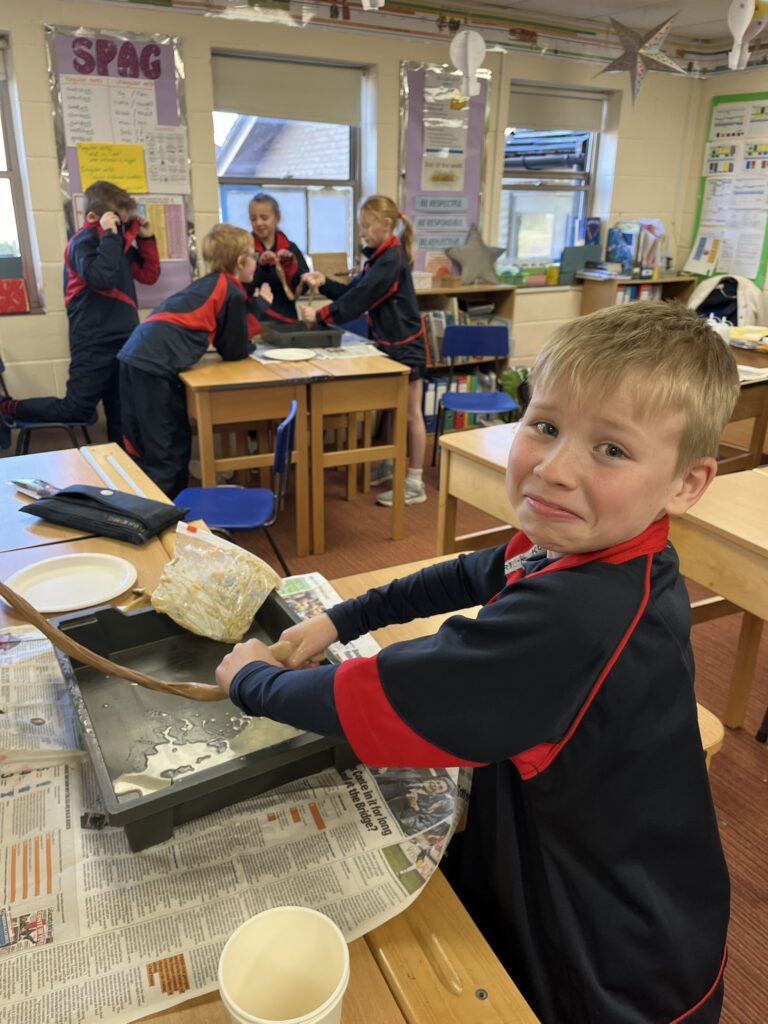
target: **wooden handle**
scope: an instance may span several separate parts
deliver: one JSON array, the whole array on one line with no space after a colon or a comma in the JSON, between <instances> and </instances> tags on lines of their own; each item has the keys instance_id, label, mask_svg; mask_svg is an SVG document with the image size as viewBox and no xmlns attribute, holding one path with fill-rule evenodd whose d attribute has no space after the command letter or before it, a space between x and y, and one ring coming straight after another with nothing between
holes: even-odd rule
<instances>
[{"instance_id":1,"label":"wooden handle","mask_svg":"<svg viewBox=\"0 0 768 1024\"><path fill-rule=\"evenodd\" d=\"M107 674L128 680L148 689L160 692L171 693L199 701L213 701L226 699L227 695L217 686L191 682L170 683L120 665L97 654L79 643L53 625L27 601L4 583L0 582L0 595L27 621L38 628L57 648L67 655L76 659Z\"/></svg>"}]
</instances>

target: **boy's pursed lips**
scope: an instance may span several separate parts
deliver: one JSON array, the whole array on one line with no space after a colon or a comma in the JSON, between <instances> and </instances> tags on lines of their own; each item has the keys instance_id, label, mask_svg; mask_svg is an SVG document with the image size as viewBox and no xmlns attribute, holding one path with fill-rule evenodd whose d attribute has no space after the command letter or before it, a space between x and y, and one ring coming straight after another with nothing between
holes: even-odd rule
<instances>
[{"instance_id":1,"label":"boy's pursed lips","mask_svg":"<svg viewBox=\"0 0 768 1024\"><path fill-rule=\"evenodd\" d=\"M544 517L549 518L570 519L574 518L579 519L584 518L577 513L561 505L546 500L536 495L527 492L522 495L524 499L535 513Z\"/></svg>"}]
</instances>

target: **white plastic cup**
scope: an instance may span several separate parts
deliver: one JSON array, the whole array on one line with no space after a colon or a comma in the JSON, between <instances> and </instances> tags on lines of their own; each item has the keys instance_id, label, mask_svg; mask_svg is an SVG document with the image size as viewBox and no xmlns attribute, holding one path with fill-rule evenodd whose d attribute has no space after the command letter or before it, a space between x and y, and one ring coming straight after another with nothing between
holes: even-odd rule
<instances>
[{"instance_id":1,"label":"white plastic cup","mask_svg":"<svg viewBox=\"0 0 768 1024\"><path fill-rule=\"evenodd\" d=\"M218 971L219 989L222 1001L235 1024L339 1024L343 998L349 979L349 953L345 938L335 923L324 914L309 908L287 906L267 910L246 921L230 936L221 953Z\"/></svg>"}]
</instances>

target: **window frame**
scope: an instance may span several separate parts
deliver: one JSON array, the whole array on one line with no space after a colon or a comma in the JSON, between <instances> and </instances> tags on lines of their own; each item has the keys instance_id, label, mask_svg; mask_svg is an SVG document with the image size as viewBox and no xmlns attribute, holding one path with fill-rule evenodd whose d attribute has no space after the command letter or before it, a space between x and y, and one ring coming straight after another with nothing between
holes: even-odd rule
<instances>
[{"instance_id":1,"label":"window frame","mask_svg":"<svg viewBox=\"0 0 768 1024\"><path fill-rule=\"evenodd\" d=\"M8 56L9 50L7 37L0 36L0 61L5 61L5 74L0 73L0 117L2 128L7 169L0 171L0 178L9 181L14 216L17 229L23 280L26 284L30 313L40 313L44 311L33 259L33 249L27 214L27 209L19 149L16 138L17 124L13 114L8 66Z\"/></svg>"},{"instance_id":2,"label":"window frame","mask_svg":"<svg viewBox=\"0 0 768 1024\"><path fill-rule=\"evenodd\" d=\"M549 192L583 194L581 217L592 216L594 199L595 175L597 168L602 127L604 123L608 96L602 91L596 91L595 96L602 104L601 129L588 131L590 137L585 170L532 170L516 169L510 173L505 170L506 141L502 153L501 192L525 192L542 193ZM513 245L516 252L519 227L512 223L514 216L513 212L506 222L506 229L503 239L500 224L498 244L504 244L508 260L517 263L525 263L525 258L510 254ZM551 96L577 96L582 90L550 87L545 90ZM555 129L538 129L542 132L555 130L581 132L586 133L588 129L570 128L565 124ZM516 92L514 83L510 92Z\"/></svg>"}]
</instances>

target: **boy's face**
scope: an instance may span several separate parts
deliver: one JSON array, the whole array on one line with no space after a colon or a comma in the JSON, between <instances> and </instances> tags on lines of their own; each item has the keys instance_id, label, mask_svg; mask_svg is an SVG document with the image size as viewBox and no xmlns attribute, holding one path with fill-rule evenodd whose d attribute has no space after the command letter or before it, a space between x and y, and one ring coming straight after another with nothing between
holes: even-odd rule
<instances>
[{"instance_id":1,"label":"boy's face","mask_svg":"<svg viewBox=\"0 0 768 1024\"><path fill-rule=\"evenodd\" d=\"M257 256L253 250L249 250L246 254L239 256L235 268L235 276L242 284L247 284L252 283L257 263Z\"/></svg>"},{"instance_id":2,"label":"boy's face","mask_svg":"<svg viewBox=\"0 0 768 1024\"><path fill-rule=\"evenodd\" d=\"M258 202L249 204L249 216L254 233L261 242L269 244L273 241L279 219L275 213L273 206L268 202Z\"/></svg>"},{"instance_id":3,"label":"boy's face","mask_svg":"<svg viewBox=\"0 0 768 1024\"><path fill-rule=\"evenodd\" d=\"M682 514L700 497L717 471L715 459L701 459L686 471L675 468L684 420L682 413L637 412L636 393L624 385L607 399L575 403L563 381L548 385L537 386L510 449L506 478L506 491L523 531L534 543L557 553L580 553L601 550L634 537L665 513Z\"/></svg>"}]
</instances>

